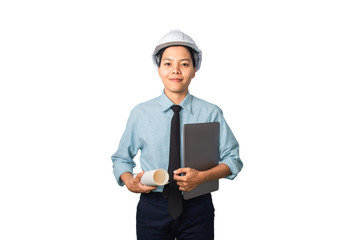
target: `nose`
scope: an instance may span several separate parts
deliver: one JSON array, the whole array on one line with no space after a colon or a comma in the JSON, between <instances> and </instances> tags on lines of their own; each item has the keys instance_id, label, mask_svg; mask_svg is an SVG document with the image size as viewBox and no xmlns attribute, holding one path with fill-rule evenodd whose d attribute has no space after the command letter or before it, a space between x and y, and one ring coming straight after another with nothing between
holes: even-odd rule
<instances>
[{"instance_id":1,"label":"nose","mask_svg":"<svg viewBox=\"0 0 354 240\"><path fill-rule=\"evenodd\" d=\"M172 70L172 74L180 74L181 73L178 65L177 65L175 66L174 66Z\"/></svg>"}]
</instances>

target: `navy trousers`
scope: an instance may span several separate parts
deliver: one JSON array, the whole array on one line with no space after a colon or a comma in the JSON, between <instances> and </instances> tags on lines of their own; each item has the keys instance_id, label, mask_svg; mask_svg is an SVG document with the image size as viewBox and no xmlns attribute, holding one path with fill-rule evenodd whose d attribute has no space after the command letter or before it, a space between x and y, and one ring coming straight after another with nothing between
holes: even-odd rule
<instances>
[{"instance_id":1,"label":"navy trousers","mask_svg":"<svg viewBox=\"0 0 354 240\"><path fill-rule=\"evenodd\" d=\"M147 194L141 194L137 209L136 223L137 225L137 240L193 240L210 240L214 239L214 207L212 202L211 193L207 194L188 200L183 200L183 213L174 221L168 212L168 207L167 198L161 193L152 192Z\"/></svg>"}]
</instances>

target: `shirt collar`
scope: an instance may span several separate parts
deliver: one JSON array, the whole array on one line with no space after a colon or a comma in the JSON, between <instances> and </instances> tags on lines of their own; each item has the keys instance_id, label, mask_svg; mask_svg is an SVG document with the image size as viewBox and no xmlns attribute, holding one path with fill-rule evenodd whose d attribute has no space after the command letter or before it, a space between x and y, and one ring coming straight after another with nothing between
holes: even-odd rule
<instances>
[{"instance_id":1,"label":"shirt collar","mask_svg":"<svg viewBox=\"0 0 354 240\"><path fill-rule=\"evenodd\" d=\"M192 100L193 96L188 92L186 96L183 101L179 104L182 108L182 110L186 110L187 112L192 114ZM162 94L160 97L159 101L162 107L162 110L163 112L169 109L174 103L165 95L164 90Z\"/></svg>"}]
</instances>

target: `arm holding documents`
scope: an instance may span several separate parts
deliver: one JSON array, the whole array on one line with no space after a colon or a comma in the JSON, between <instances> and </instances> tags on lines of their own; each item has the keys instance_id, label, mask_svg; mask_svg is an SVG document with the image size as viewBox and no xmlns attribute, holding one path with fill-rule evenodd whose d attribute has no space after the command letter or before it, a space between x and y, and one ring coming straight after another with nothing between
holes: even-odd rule
<instances>
[{"instance_id":1,"label":"arm holding documents","mask_svg":"<svg viewBox=\"0 0 354 240\"><path fill-rule=\"evenodd\" d=\"M194 169L190 168L181 168L175 171L174 172L174 178L177 182L181 191L190 191L196 187L197 186L203 183L208 181L215 180L229 176L231 173L230 168L225 164L222 163L211 169L204 171L198 171ZM178 176L183 173L185 174L182 176Z\"/></svg>"},{"instance_id":2,"label":"arm holding documents","mask_svg":"<svg viewBox=\"0 0 354 240\"><path fill-rule=\"evenodd\" d=\"M222 113L221 109L218 108L213 122L202 124L184 124L184 168L180 168L174 172L174 178L177 182L181 191L188 192L202 184L210 181L214 181L215 185L211 191L214 191L218 189L218 184L216 180L221 178L234 179L241 170L243 166L242 162L239 157L239 145L231 130L225 120ZM197 163L203 161L212 162L216 160L213 166L198 168L202 167ZM215 129L217 129L218 135L215 137Z\"/></svg>"},{"instance_id":3,"label":"arm holding documents","mask_svg":"<svg viewBox=\"0 0 354 240\"><path fill-rule=\"evenodd\" d=\"M142 172L138 174L134 177L130 172L126 172L121 175L121 178L124 183L128 189L130 191L136 193L148 193L151 191L156 189L156 187L148 186L143 185L140 180L144 173L145 172Z\"/></svg>"}]
</instances>

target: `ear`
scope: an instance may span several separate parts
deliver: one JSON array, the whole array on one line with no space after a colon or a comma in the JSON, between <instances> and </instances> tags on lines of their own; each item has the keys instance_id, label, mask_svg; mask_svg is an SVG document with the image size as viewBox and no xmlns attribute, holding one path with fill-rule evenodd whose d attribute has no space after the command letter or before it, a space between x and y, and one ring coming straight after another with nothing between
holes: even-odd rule
<instances>
[{"instance_id":1,"label":"ear","mask_svg":"<svg viewBox=\"0 0 354 240\"><path fill-rule=\"evenodd\" d=\"M158 66L158 73L161 79L161 75L160 72L161 74L160 70L160 66Z\"/></svg>"},{"instance_id":2,"label":"ear","mask_svg":"<svg viewBox=\"0 0 354 240\"><path fill-rule=\"evenodd\" d=\"M193 68L193 73L192 78L194 78L196 73L196 67Z\"/></svg>"}]
</instances>

